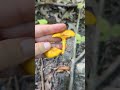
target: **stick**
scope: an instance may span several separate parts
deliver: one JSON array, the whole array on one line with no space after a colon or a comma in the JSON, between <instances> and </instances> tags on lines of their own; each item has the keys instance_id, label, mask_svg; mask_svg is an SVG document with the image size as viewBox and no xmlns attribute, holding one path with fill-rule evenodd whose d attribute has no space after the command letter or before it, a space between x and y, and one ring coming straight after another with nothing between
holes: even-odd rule
<instances>
[{"instance_id":1,"label":"stick","mask_svg":"<svg viewBox=\"0 0 120 90\"><path fill-rule=\"evenodd\" d=\"M43 69L43 62L41 57L40 61L41 59L41 74L40 72L41 76L42 88L42 90L45 90L44 84L44 80Z\"/></svg>"},{"instance_id":2,"label":"stick","mask_svg":"<svg viewBox=\"0 0 120 90\"><path fill-rule=\"evenodd\" d=\"M77 63L80 59L81 61L81 59L85 54L85 50L76 58L75 63Z\"/></svg>"},{"instance_id":3,"label":"stick","mask_svg":"<svg viewBox=\"0 0 120 90\"><path fill-rule=\"evenodd\" d=\"M77 7L77 4L67 4L67 5L59 3L45 3L41 2L37 4L36 3L35 7L40 6L51 5L64 7L69 7L67 8L73 7Z\"/></svg>"},{"instance_id":4,"label":"stick","mask_svg":"<svg viewBox=\"0 0 120 90\"><path fill-rule=\"evenodd\" d=\"M74 78L74 69L75 65L76 53L76 37L75 39L74 46L73 57L71 67L71 73L70 77L69 90L72 90L73 86ZM80 16L81 13L79 9L78 19L77 22L77 26L75 30L75 33L77 33L79 28Z\"/></svg>"}]
</instances>

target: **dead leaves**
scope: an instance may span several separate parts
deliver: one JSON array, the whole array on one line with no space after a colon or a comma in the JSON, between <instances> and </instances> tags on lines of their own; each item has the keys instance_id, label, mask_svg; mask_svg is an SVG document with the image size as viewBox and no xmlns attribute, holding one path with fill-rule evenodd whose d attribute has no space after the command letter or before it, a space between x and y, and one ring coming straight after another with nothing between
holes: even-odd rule
<instances>
[{"instance_id":1,"label":"dead leaves","mask_svg":"<svg viewBox=\"0 0 120 90\"><path fill-rule=\"evenodd\" d=\"M70 71L70 67L68 66L59 66L54 70L58 73L61 73L66 71Z\"/></svg>"}]
</instances>

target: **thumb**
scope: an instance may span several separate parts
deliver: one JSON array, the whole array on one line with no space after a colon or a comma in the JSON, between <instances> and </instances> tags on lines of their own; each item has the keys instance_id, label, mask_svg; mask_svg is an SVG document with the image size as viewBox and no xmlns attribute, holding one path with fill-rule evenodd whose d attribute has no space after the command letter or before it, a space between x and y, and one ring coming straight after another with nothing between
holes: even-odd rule
<instances>
[{"instance_id":1,"label":"thumb","mask_svg":"<svg viewBox=\"0 0 120 90\"><path fill-rule=\"evenodd\" d=\"M35 43L35 56L42 54L49 50L51 48L51 44L48 42L38 42L40 43Z\"/></svg>"},{"instance_id":2,"label":"thumb","mask_svg":"<svg viewBox=\"0 0 120 90\"><path fill-rule=\"evenodd\" d=\"M34 48L35 40L32 38L18 38L14 39L9 39L0 41L0 70L2 70L9 67L16 65L17 65L34 56Z\"/></svg>"}]
</instances>

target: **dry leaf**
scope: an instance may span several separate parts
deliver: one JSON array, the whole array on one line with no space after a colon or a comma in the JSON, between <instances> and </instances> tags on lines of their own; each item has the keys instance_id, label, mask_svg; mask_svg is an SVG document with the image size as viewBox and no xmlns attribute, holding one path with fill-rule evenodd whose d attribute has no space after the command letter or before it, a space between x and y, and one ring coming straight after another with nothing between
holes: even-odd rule
<instances>
[{"instance_id":1,"label":"dry leaf","mask_svg":"<svg viewBox=\"0 0 120 90\"><path fill-rule=\"evenodd\" d=\"M59 73L64 72L64 70L58 70L55 72Z\"/></svg>"},{"instance_id":2,"label":"dry leaf","mask_svg":"<svg viewBox=\"0 0 120 90\"><path fill-rule=\"evenodd\" d=\"M69 71L70 69L70 67L68 66L58 66L56 72L60 72Z\"/></svg>"}]
</instances>

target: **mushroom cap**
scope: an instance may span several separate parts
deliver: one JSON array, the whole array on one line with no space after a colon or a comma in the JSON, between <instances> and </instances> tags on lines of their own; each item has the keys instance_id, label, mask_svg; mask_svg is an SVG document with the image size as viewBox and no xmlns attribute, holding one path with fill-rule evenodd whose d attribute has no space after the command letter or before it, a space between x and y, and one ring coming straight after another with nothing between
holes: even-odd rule
<instances>
[{"instance_id":1,"label":"mushroom cap","mask_svg":"<svg viewBox=\"0 0 120 90\"><path fill-rule=\"evenodd\" d=\"M66 43L66 39L71 37L75 36L75 33L71 30L65 30L64 32L58 33L51 36L54 37L61 38L62 40L62 46L63 44L62 50L55 47L51 48L50 50L43 54L48 58L53 58L61 54L64 54L65 49L66 45L65 47Z\"/></svg>"},{"instance_id":2,"label":"mushroom cap","mask_svg":"<svg viewBox=\"0 0 120 90\"><path fill-rule=\"evenodd\" d=\"M62 37L61 33L57 33L57 34L52 35L52 37L57 37L61 38Z\"/></svg>"},{"instance_id":3,"label":"mushroom cap","mask_svg":"<svg viewBox=\"0 0 120 90\"><path fill-rule=\"evenodd\" d=\"M62 37L63 36L67 38L76 36L75 35L75 33L71 30L66 30L62 33Z\"/></svg>"},{"instance_id":4,"label":"mushroom cap","mask_svg":"<svg viewBox=\"0 0 120 90\"><path fill-rule=\"evenodd\" d=\"M62 38L67 38L75 36L75 33L71 30L65 30L64 32L55 34L51 37L58 37L64 39Z\"/></svg>"},{"instance_id":5,"label":"mushroom cap","mask_svg":"<svg viewBox=\"0 0 120 90\"><path fill-rule=\"evenodd\" d=\"M48 51L45 53L45 56L48 58L53 58L61 54L62 52L63 51L55 47L52 48Z\"/></svg>"}]
</instances>

